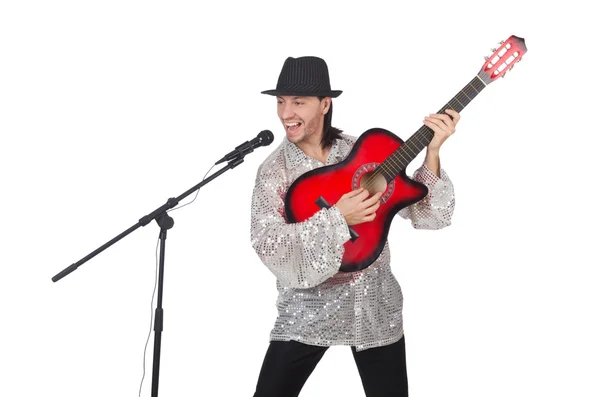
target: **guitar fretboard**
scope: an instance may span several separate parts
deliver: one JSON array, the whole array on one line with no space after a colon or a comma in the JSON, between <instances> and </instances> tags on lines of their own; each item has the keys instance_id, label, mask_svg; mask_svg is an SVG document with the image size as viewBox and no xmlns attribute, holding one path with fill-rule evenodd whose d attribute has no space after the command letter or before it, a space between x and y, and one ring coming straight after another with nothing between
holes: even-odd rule
<instances>
[{"instance_id":1,"label":"guitar fretboard","mask_svg":"<svg viewBox=\"0 0 600 397\"><path fill-rule=\"evenodd\" d=\"M401 172L406 169L407 165L430 143L435 133L428 127L423 125L397 150L378 166L377 171L383 175L388 183ZM439 114L446 114L444 110L452 109L460 113L486 86L481 77L478 75L472 80L437 112Z\"/></svg>"}]
</instances>

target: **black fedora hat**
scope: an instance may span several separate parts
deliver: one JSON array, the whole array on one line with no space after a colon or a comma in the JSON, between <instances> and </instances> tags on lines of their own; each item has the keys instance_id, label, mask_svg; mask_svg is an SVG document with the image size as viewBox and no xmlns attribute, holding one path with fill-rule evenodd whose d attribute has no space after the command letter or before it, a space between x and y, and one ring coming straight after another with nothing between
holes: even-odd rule
<instances>
[{"instance_id":1,"label":"black fedora hat","mask_svg":"<svg viewBox=\"0 0 600 397\"><path fill-rule=\"evenodd\" d=\"M326 62L321 58L310 56L296 58L288 57L284 63L275 89L260 92L264 94L279 96L285 95L298 96L314 96L337 97L343 92L339 90L331 90L328 69Z\"/></svg>"}]
</instances>

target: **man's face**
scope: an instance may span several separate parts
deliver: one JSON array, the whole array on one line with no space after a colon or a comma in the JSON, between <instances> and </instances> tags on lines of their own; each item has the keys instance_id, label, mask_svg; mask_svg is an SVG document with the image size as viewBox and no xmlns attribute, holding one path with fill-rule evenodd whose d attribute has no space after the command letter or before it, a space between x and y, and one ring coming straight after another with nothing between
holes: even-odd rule
<instances>
[{"instance_id":1,"label":"man's face","mask_svg":"<svg viewBox=\"0 0 600 397\"><path fill-rule=\"evenodd\" d=\"M278 116L283 124L288 140L293 143L311 142L318 144L321 139L323 128L324 116L327 112L329 108L329 99L327 98L320 100L316 97L278 96L277 101Z\"/></svg>"}]
</instances>

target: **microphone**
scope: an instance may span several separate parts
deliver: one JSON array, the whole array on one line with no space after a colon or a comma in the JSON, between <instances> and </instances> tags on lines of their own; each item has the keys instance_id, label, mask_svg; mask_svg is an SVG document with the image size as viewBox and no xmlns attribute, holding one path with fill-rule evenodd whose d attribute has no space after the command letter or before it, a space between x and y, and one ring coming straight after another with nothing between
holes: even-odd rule
<instances>
[{"instance_id":1,"label":"microphone","mask_svg":"<svg viewBox=\"0 0 600 397\"><path fill-rule=\"evenodd\" d=\"M269 130L262 130L255 138L250 141L247 141L238 146L232 151L215 163L215 165L219 164L226 161L230 161L240 157L243 157L247 154L252 152L257 147L270 145L273 141L274 137L273 133Z\"/></svg>"}]
</instances>

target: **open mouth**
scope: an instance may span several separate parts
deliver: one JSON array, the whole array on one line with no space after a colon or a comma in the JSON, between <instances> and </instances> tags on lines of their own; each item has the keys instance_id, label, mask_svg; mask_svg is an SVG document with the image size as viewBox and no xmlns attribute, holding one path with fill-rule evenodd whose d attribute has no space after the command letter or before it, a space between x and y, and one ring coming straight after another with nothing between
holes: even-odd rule
<instances>
[{"instance_id":1,"label":"open mouth","mask_svg":"<svg viewBox=\"0 0 600 397\"><path fill-rule=\"evenodd\" d=\"M295 133L300 128L301 124L301 122L288 122L284 123L284 127L285 125L286 132L291 133Z\"/></svg>"}]
</instances>

